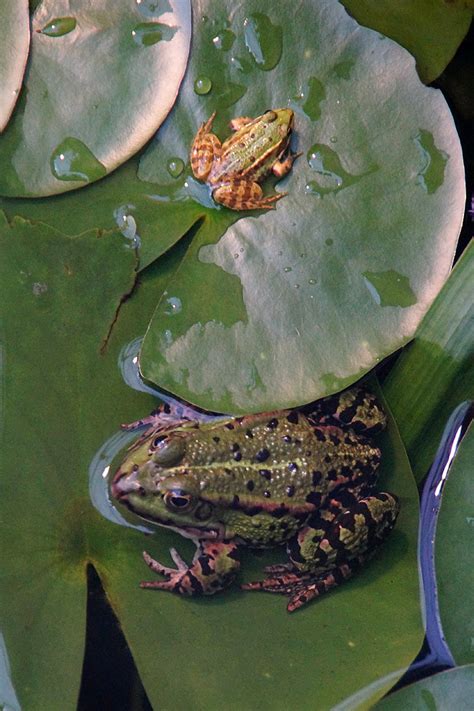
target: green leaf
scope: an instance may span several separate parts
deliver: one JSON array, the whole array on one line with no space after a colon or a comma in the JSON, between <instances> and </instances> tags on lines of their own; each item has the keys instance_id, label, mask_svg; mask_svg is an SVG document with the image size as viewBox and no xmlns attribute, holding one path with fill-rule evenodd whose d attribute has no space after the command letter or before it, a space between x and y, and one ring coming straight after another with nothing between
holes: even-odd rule
<instances>
[{"instance_id":1,"label":"green leaf","mask_svg":"<svg viewBox=\"0 0 474 711\"><path fill-rule=\"evenodd\" d=\"M162 529L146 540L141 532L115 523L118 514L107 502L106 483L101 475L125 440L117 433L119 423L136 419L154 408L156 399L123 383L120 367L130 377L131 348L144 329L156 297L181 255L172 253L143 273L131 297L119 306L134 284L134 254L116 234L87 233L72 240L43 225L31 225L20 220L0 225L2 336L5 357L0 510L0 626L11 671L10 679L0 678L0 693L15 693L22 708L74 709L81 670L85 607L85 566L91 562L98 570L108 597L122 625L150 699L156 708L174 707L178 690L181 705L201 708L284 707L313 708L315 698L322 709L395 668L402 673L418 649L422 638L416 565L417 493L405 454L393 423L380 440L384 455L381 486L400 495L403 508L395 530L377 557L352 581L292 617L287 616L284 598L240 592L237 588L214 599L188 600L172 595L139 590L138 581L149 575L140 555L144 547L162 559L171 543L187 556L193 548L184 539ZM281 551L270 557L244 556L244 579L258 578L266 561L281 559ZM337 674L338 684L327 684L328 675ZM176 676L176 659L187 659ZM197 651L189 657L190 640ZM51 668L59 671L51 684Z\"/></svg>"},{"instance_id":2,"label":"green leaf","mask_svg":"<svg viewBox=\"0 0 474 711\"><path fill-rule=\"evenodd\" d=\"M343 4L358 22L382 33L396 41L412 53L417 62L417 67L421 80L429 84L436 79L449 63L468 31L472 19L472 2L460 0L396 0L341 0Z\"/></svg>"},{"instance_id":3,"label":"green leaf","mask_svg":"<svg viewBox=\"0 0 474 711\"><path fill-rule=\"evenodd\" d=\"M474 370L472 366L474 350L472 327L474 312L471 296L474 273L474 244L470 243L417 331L414 342L406 348L384 382L384 392L397 422L417 480L423 479L435 454L442 431L451 411L462 401L474 397Z\"/></svg>"},{"instance_id":4,"label":"green leaf","mask_svg":"<svg viewBox=\"0 0 474 711\"><path fill-rule=\"evenodd\" d=\"M274 5L265 24L258 14L259 2L213 4L203 0L194 7L200 30L193 41L193 53L176 107L141 160L139 176L158 183L157 193L180 208L191 194L201 201L205 220L155 313L144 343L140 363L145 378L191 402L212 410L240 413L285 407L310 401L348 385L409 340L449 272L465 205L462 157L452 117L440 93L420 84L410 55L393 42L357 25L337 3L325 1ZM227 120L240 114L255 116L268 107L286 106L288 102L296 111L294 149L303 152L280 189L288 191L275 210L258 216L212 207L207 189L184 172L178 179L169 176L169 161L185 160L198 125L217 109L216 130L222 138L228 135ZM259 21L258 37L273 26L272 35L261 39L260 56L249 40L247 27ZM195 82L206 77L212 86L207 93L196 93ZM231 49L224 50L223 32L232 33ZM182 305L170 313L168 298L172 297Z\"/></svg>"},{"instance_id":5,"label":"green leaf","mask_svg":"<svg viewBox=\"0 0 474 711\"><path fill-rule=\"evenodd\" d=\"M118 3L113 0L97 0L93 3L81 1L71 6L68 0L44 0L36 9L32 19L32 41L31 60L23 93L13 119L0 140L0 193L12 196L38 196L64 192L88 184L114 169L143 146L166 116L174 102L186 65L191 29L190 3L184 0L172 10L168 3L156 3L152 13L150 3Z\"/></svg>"},{"instance_id":6,"label":"green leaf","mask_svg":"<svg viewBox=\"0 0 474 711\"><path fill-rule=\"evenodd\" d=\"M28 0L11 0L0 7L0 133L4 130L9 120L19 95L28 56L30 38L29 25Z\"/></svg>"},{"instance_id":7,"label":"green leaf","mask_svg":"<svg viewBox=\"0 0 474 711\"><path fill-rule=\"evenodd\" d=\"M436 535L436 571L441 619L445 636L453 656L457 664L465 664L474 662L474 624L472 616L462 612L474 609L474 592L472 584L474 520L474 494L472 484L472 464L474 460L474 426L471 424L460 445L444 488Z\"/></svg>"},{"instance_id":8,"label":"green leaf","mask_svg":"<svg viewBox=\"0 0 474 711\"><path fill-rule=\"evenodd\" d=\"M0 206L11 219L18 214L31 221L45 223L70 236L75 236L90 229L111 230L115 228L122 232L125 243L138 248L141 270L169 249L200 218L201 207L193 201L180 205L178 210L174 204L163 202L157 199L156 185L137 179L137 158L132 159L105 178L78 191L47 198L27 199L0 198Z\"/></svg>"},{"instance_id":9,"label":"green leaf","mask_svg":"<svg viewBox=\"0 0 474 711\"><path fill-rule=\"evenodd\" d=\"M436 711L450 708L457 709L471 709L474 690L474 665L470 664L439 673L421 680L402 689L385 698L374 706L375 711L404 711L408 709L412 711Z\"/></svg>"}]
</instances>

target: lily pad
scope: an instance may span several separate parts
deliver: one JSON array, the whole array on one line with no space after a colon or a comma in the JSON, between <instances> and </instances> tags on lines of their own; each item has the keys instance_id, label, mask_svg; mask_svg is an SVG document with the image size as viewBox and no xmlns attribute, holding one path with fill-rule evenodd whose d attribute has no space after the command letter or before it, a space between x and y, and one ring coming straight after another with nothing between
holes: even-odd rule
<instances>
[{"instance_id":1,"label":"lily pad","mask_svg":"<svg viewBox=\"0 0 474 711\"><path fill-rule=\"evenodd\" d=\"M454 708L459 709L467 709L471 707L474 690L474 665L472 664L439 673L410 685L385 698L374 706L375 711L404 711L408 709L412 711L434 711L438 709Z\"/></svg>"},{"instance_id":2,"label":"lily pad","mask_svg":"<svg viewBox=\"0 0 474 711\"><path fill-rule=\"evenodd\" d=\"M237 588L215 599L193 600L140 590L137 584L147 573L140 554L145 544L156 557L164 557L171 543L187 556L191 547L176 534L160 530L151 538L127 526L107 501L105 474L120 441L119 423L137 419L157 405L155 396L128 387L121 377L144 330L159 289L177 264L173 253L144 272L131 297L119 305L135 284L135 255L113 234L88 233L72 239L42 225L32 225L18 219L10 225L2 222L0 231L4 384L0 513L0 628L5 644L0 647L0 701L16 699L21 708L74 709L81 672L85 622L85 568L90 562L99 572L105 591L123 628L151 703L157 708L174 707L177 693L183 706L206 708L286 708L291 703L302 709L313 708L315 697L322 710L388 671L407 668L422 639L416 562L417 492L394 422L380 440L383 451L382 486L400 495L403 509L395 530L380 553L353 581L289 618L283 597L241 593ZM277 550L272 557L245 556L245 580L258 577L265 562L282 558ZM177 677L175 660L186 658L190 662L181 666ZM57 679L51 685L51 669L58 670ZM335 673L338 684L326 682Z\"/></svg>"},{"instance_id":3,"label":"lily pad","mask_svg":"<svg viewBox=\"0 0 474 711\"><path fill-rule=\"evenodd\" d=\"M204 221L158 307L145 339L140 359L143 377L189 401L211 410L240 413L276 409L310 401L346 386L409 340L448 275L452 262L464 208L464 175L460 147L451 114L441 94L420 84L411 55L393 42L357 24L337 2L301 2L296 10L288 4L277 4L264 17L256 0L239 5L201 0L194 9L199 26L187 72L176 106L140 162L139 176L157 183L163 201L181 206L193 198L201 202ZM169 176L169 161L186 160L197 126L216 109L216 130L223 139L228 135L227 120L238 115L257 116L267 108L291 105L296 115L293 149L303 153L277 189L289 191L274 211L256 216L215 207L205 186L191 178L187 167L178 178ZM170 315L167 300L171 296L182 305Z\"/></svg>"},{"instance_id":4,"label":"lily pad","mask_svg":"<svg viewBox=\"0 0 474 711\"><path fill-rule=\"evenodd\" d=\"M173 0L169 3L152 3L118 3L113 0L98 0L92 3L82 1L72 4L67 0L45 0L37 7L32 19L31 60L23 94L13 118L0 141L0 194L15 196L40 196L68 191L98 179L118 166L143 146L166 116L175 100L186 65L191 33L191 13L189 0Z\"/></svg>"},{"instance_id":5,"label":"lily pad","mask_svg":"<svg viewBox=\"0 0 474 711\"><path fill-rule=\"evenodd\" d=\"M474 534L474 497L472 483L472 464L474 460L474 427L472 423L461 443L444 489L436 536L436 570L441 618L446 639L457 664L465 664L474 662L474 625L472 615L468 612L474 608L474 592L472 586L472 572L474 560L472 542Z\"/></svg>"},{"instance_id":6,"label":"lily pad","mask_svg":"<svg viewBox=\"0 0 474 711\"><path fill-rule=\"evenodd\" d=\"M13 0L10 2L1 4L0 10L0 133L5 129L19 96L28 55L30 38L29 23L28 0Z\"/></svg>"},{"instance_id":7,"label":"lily pad","mask_svg":"<svg viewBox=\"0 0 474 711\"><path fill-rule=\"evenodd\" d=\"M413 54L417 62L417 67L421 80L429 84L438 77L448 64L468 31L472 18L472 1L456 0L398 0L394 3L390 0L342 0L343 4L358 22L382 33L398 42Z\"/></svg>"}]
</instances>

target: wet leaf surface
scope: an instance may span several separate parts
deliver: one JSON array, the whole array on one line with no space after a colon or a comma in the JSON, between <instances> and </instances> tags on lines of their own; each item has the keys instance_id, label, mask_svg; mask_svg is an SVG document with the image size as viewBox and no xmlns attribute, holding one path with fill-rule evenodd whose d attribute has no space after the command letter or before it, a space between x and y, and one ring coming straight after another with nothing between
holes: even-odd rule
<instances>
[{"instance_id":1,"label":"wet leaf surface","mask_svg":"<svg viewBox=\"0 0 474 711\"><path fill-rule=\"evenodd\" d=\"M5 129L18 98L22 84L23 76L28 56L30 38L29 25L28 0L12 0L0 6L0 133Z\"/></svg>"},{"instance_id":2,"label":"wet leaf surface","mask_svg":"<svg viewBox=\"0 0 474 711\"><path fill-rule=\"evenodd\" d=\"M401 711L408 708L412 711L435 711L435 709L445 709L449 708L466 709L470 708L474 691L474 665L471 664L446 671L419 681L389 696L378 703L374 708L378 711Z\"/></svg>"},{"instance_id":3,"label":"wet leaf surface","mask_svg":"<svg viewBox=\"0 0 474 711\"><path fill-rule=\"evenodd\" d=\"M174 102L186 65L191 33L190 3L186 0L162 3L145 3L117 3L112 0L100 0L93 3L44 0L37 8L32 18L31 59L23 92L13 118L0 141L0 194L14 196L40 196L64 192L99 179L122 163L144 145L166 116Z\"/></svg>"},{"instance_id":4,"label":"wet leaf surface","mask_svg":"<svg viewBox=\"0 0 474 711\"><path fill-rule=\"evenodd\" d=\"M300 3L296 9L280 5L262 22L256 2L233 4L230 25L225 2L218 7L202 2L194 8L199 28L179 101L140 161L139 176L156 183L164 204L186 205L190 195L201 202L205 221L159 305L145 339L140 362L145 378L203 408L231 412L261 411L310 401L346 386L408 340L449 273L462 218L464 195L461 154L452 118L441 94L421 85L409 54L391 41L356 24L337 3ZM293 149L303 153L278 189L290 192L271 213L250 216L213 206L205 186L191 178L186 167L178 178L170 176L169 162L185 161L198 125L216 109L216 131L222 138L228 135L227 120L241 114L255 116L267 108L289 105L296 113ZM249 23L260 21L258 52L248 34ZM167 301L172 296L181 306L170 314ZM285 29L269 33L269 26Z\"/></svg>"},{"instance_id":5,"label":"wet leaf surface","mask_svg":"<svg viewBox=\"0 0 474 711\"><path fill-rule=\"evenodd\" d=\"M0 625L11 670L11 679L2 678L0 689L13 688L21 705L63 710L74 707L81 669L85 607L85 565L93 563L123 628L152 705L170 709L176 701L176 658L188 660L180 669L179 687L182 704L209 709L225 702L228 708L287 708L290 702L301 708L325 708L381 675L407 666L420 644L421 634L416 563L417 494L404 452L392 422L389 434L383 436L383 486L401 496L402 513L395 532L381 552L357 578L298 614L287 615L284 597L240 593L236 588L214 599L190 600L138 589L138 582L148 574L141 558L143 547L164 560L172 543L187 557L193 548L178 535L159 530L153 538L108 520L116 512L107 504L106 485L101 475L117 449L118 424L147 414L157 401L147 393L134 391L123 382L124 348L143 333L157 293L180 257L172 255L144 273L132 297L123 304L105 352L100 350L120 300L134 284L134 254L115 233L98 236L94 231L72 240L45 227L16 220L12 226L3 223L1 241L4 362L4 416L2 473L0 575L2 606ZM244 556L244 580L259 577L265 561L281 559L281 551L269 556ZM61 668L61 676L51 685L51 668ZM18 329L18 323L35 323L33 329Z\"/></svg>"}]
</instances>

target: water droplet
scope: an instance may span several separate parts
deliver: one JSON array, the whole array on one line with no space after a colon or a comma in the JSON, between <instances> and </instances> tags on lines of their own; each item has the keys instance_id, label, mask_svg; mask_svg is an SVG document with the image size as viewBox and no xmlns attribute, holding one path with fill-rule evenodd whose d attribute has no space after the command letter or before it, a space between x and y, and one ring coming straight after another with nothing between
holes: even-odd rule
<instances>
[{"instance_id":1,"label":"water droplet","mask_svg":"<svg viewBox=\"0 0 474 711\"><path fill-rule=\"evenodd\" d=\"M179 297L172 296L167 299L166 302L168 305L163 312L167 315L174 315L180 313L182 310L182 303Z\"/></svg>"},{"instance_id":2,"label":"water droplet","mask_svg":"<svg viewBox=\"0 0 474 711\"><path fill-rule=\"evenodd\" d=\"M295 289L299 289L300 287L300 285L296 283L294 286Z\"/></svg>"},{"instance_id":3,"label":"water droplet","mask_svg":"<svg viewBox=\"0 0 474 711\"><path fill-rule=\"evenodd\" d=\"M173 37L177 29L168 25L156 22L151 22L147 23L143 23L135 26L131 33L134 43L143 47L148 47L153 45L160 41L170 41Z\"/></svg>"},{"instance_id":4,"label":"water droplet","mask_svg":"<svg viewBox=\"0 0 474 711\"><path fill-rule=\"evenodd\" d=\"M105 176L107 172L105 166L97 160L97 159L87 146L81 141L73 137L69 137L56 147L51 156L50 161L51 171L58 180L91 182Z\"/></svg>"},{"instance_id":5,"label":"water droplet","mask_svg":"<svg viewBox=\"0 0 474 711\"><path fill-rule=\"evenodd\" d=\"M328 193L332 193L348 187L376 170L377 166L373 166L368 170L358 175L352 175L345 170L337 153L327 145L318 143L313 145L309 150L307 156L308 163L312 169L319 175L318 180L308 182L305 187L305 191L315 195L322 196Z\"/></svg>"},{"instance_id":6,"label":"water droplet","mask_svg":"<svg viewBox=\"0 0 474 711\"><path fill-rule=\"evenodd\" d=\"M200 95L204 95L208 94L211 90L212 86L212 82L209 77L202 75L197 77L194 83L194 90L196 94Z\"/></svg>"},{"instance_id":7,"label":"water droplet","mask_svg":"<svg viewBox=\"0 0 474 711\"><path fill-rule=\"evenodd\" d=\"M137 226L135 218L130 212L130 211L135 209L135 206L130 204L126 204L119 207L114 210L114 219L122 234L131 243L126 245L132 249L138 249L141 245L141 241L140 237L137 233Z\"/></svg>"},{"instance_id":8,"label":"water droplet","mask_svg":"<svg viewBox=\"0 0 474 711\"><path fill-rule=\"evenodd\" d=\"M328 238L325 240L325 244L329 246L331 246L333 244L333 240L332 238Z\"/></svg>"},{"instance_id":9,"label":"water droplet","mask_svg":"<svg viewBox=\"0 0 474 711\"><path fill-rule=\"evenodd\" d=\"M230 60L232 66L245 74L251 73L252 69L252 65L251 61L243 57L232 56Z\"/></svg>"},{"instance_id":10,"label":"water droplet","mask_svg":"<svg viewBox=\"0 0 474 711\"><path fill-rule=\"evenodd\" d=\"M218 97L219 107L226 108L231 106L241 99L245 94L247 90L246 86L231 82L226 82L225 89Z\"/></svg>"},{"instance_id":11,"label":"water droplet","mask_svg":"<svg viewBox=\"0 0 474 711\"><path fill-rule=\"evenodd\" d=\"M242 246L239 251L241 252L239 253L244 253L244 249Z\"/></svg>"},{"instance_id":12,"label":"water droplet","mask_svg":"<svg viewBox=\"0 0 474 711\"><path fill-rule=\"evenodd\" d=\"M148 17L155 17L159 15L163 14L167 12L172 12L172 8L168 0L136 0L137 9L143 16Z\"/></svg>"},{"instance_id":13,"label":"water droplet","mask_svg":"<svg viewBox=\"0 0 474 711\"><path fill-rule=\"evenodd\" d=\"M316 279L312 278L311 277L308 281L309 284L312 285L316 284Z\"/></svg>"},{"instance_id":14,"label":"water droplet","mask_svg":"<svg viewBox=\"0 0 474 711\"><path fill-rule=\"evenodd\" d=\"M418 174L417 181L426 190L428 194L432 194L443 184L445 167L449 157L447 153L437 148L435 144L433 135L428 130L420 129L419 133L414 140L421 153L423 161L423 165Z\"/></svg>"},{"instance_id":15,"label":"water droplet","mask_svg":"<svg viewBox=\"0 0 474 711\"><path fill-rule=\"evenodd\" d=\"M59 18L52 19L45 27L38 31L42 34L52 37L59 37L69 33L75 29L77 23L75 17L63 17Z\"/></svg>"},{"instance_id":16,"label":"water droplet","mask_svg":"<svg viewBox=\"0 0 474 711\"><path fill-rule=\"evenodd\" d=\"M291 107L297 110L302 109L305 114L313 121L318 120L321 116L321 103L326 98L326 94L324 86L319 79L313 76L309 78L306 86L294 99L289 102Z\"/></svg>"},{"instance_id":17,"label":"water droplet","mask_svg":"<svg viewBox=\"0 0 474 711\"><path fill-rule=\"evenodd\" d=\"M260 13L254 13L244 20L244 34L246 46L258 67L264 71L268 71L274 68L278 63L280 59L282 51L282 30L281 26L273 24L267 15Z\"/></svg>"},{"instance_id":18,"label":"water droplet","mask_svg":"<svg viewBox=\"0 0 474 711\"><path fill-rule=\"evenodd\" d=\"M283 271L287 273L292 271L292 268L288 266L286 267L284 267Z\"/></svg>"},{"instance_id":19,"label":"water droplet","mask_svg":"<svg viewBox=\"0 0 474 711\"><path fill-rule=\"evenodd\" d=\"M234 253L234 259L238 259L239 255L238 253Z\"/></svg>"},{"instance_id":20,"label":"water droplet","mask_svg":"<svg viewBox=\"0 0 474 711\"><path fill-rule=\"evenodd\" d=\"M185 165L183 160L178 157L170 158L167 164L167 170L170 175L174 178L178 177L182 174Z\"/></svg>"},{"instance_id":21,"label":"water droplet","mask_svg":"<svg viewBox=\"0 0 474 711\"><path fill-rule=\"evenodd\" d=\"M304 259L307 256L306 253L302 252L304 253L300 253L300 258Z\"/></svg>"},{"instance_id":22,"label":"water droplet","mask_svg":"<svg viewBox=\"0 0 474 711\"><path fill-rule=\"evenodd\" d=\"M389 306L408 307L413 305L417 302L417 298L411 287L407 277L393 270L389 270L378 272L371 272L367 271L363 273L364 282L372 297L377 304L383 307Z\"/></svg>"},{"instance_id":23,"label":"water droplet","mask_svg":"<svg viewBox=\"0 0 474 711\"><path fill-rule=\"evenodd\" d=\"M335 136L331 136L330 138L330 142L334 144L337 142L337 137Z\"/></svg>"},{"instance_id":24,"label":"water droplet","mask_svg":"<svg viewBox=\"0 0 474 711\"><path fill-rule=\"evenodd\" d=\"M235 39L235 35L231 30L225 29L212 38L213 46L222 51L227 51L231 49L234 43Z\"/></svg>"}]
</instances>

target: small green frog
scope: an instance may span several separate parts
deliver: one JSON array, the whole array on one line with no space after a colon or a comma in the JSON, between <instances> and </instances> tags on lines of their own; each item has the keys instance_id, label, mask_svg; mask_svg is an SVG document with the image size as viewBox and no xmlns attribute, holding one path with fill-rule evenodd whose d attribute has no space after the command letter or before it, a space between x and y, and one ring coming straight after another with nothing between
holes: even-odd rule
<instances>
[{"instance_id":1,"label":"small green frog","mask_svg":"<svg viewBox=\"0 0 474 711\"><path fill-rule=\"evenodd\" d=\"M215 112L199 129L194 139L190 154L192 172L197 179L206 182L211 189L213 198L216 202L234 210L271 209L287 192L264 198L259 183L272 171L278 178L288 173L297 155L287 152L293 124L294 114L290 108L267 110L263 115L253 119L246 117L234 118L230 123L230 129L235 132L221 144L217 136L211 132Z\"/></svg>"},{"instance_id":2,"label":"small green frog","mask_svg":"<svg viewBox=\"0 0 474 711\"><path fill-rule=\"evenodd\" d=\"M174 530L195 542L197 549L191 565L187 565L173 548L171 554L177 569L166 567L144 552L144 560L154 572L164 575L166 580L141 583L141 587L162 589L185 595L213 594L231 584L239 568L239 548L243 546L262 548L286 543L290 563L268 567L266 580L244 584L243 590L265 590L290 596L288 610L292 611L347 579L371 556L393 528L399 511L398 499L392 494L376 491L377 471L381 452L368 439L385 426L385 416L374 396L357 387L301 409L199 422L195 411L188 408L177 410L164 405L151 416L125 427L130 429L146 424L151 426L131 448L113 478L112 494L115 499L146 520Z\"/></svg>"}]
</instances>

